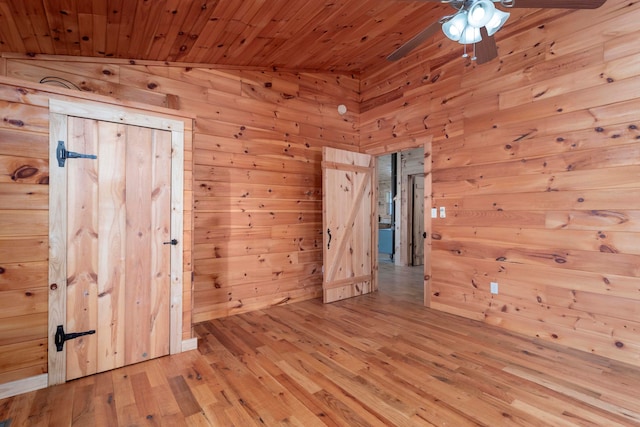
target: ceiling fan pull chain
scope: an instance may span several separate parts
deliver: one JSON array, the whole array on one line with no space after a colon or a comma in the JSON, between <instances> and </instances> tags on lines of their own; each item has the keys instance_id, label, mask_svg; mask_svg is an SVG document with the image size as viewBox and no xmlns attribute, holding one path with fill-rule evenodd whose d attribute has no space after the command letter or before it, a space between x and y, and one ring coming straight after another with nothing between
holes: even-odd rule
<instances>
[{"instance_id":1,"label":"ceiling fan pull chain","mask_svg":"<svg viewBox=\"0 0 640 427\"><path fill-rule=\"evenodd\" d=\"M468 55L466 51L467 47L467 45L466 44L462 45L464 46L464 52L462 56L464 58L468 57Z\"/></svg>"},{"instance_id":2,"label":"ceiling fan pull chain","mask_svg":"<svg viewBox=\"0 0 640 427\"><path fill-rule=\"evenodd\" d=\"M471 60L475 61L477 59L476 52L476 45L474 42L473 47L473 55L471 59Z\"/></svg>"}]
</instances>

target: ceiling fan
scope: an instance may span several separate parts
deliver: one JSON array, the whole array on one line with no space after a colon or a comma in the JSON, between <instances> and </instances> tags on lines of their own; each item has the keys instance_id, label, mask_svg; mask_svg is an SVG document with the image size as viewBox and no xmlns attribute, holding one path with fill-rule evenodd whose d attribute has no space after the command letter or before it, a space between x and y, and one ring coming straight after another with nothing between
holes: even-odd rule
<instances>
[{"instance_id":1,"label":"ceiling fan","mask_svg":"<svg viewBox=\"0 0 640 427\"><path fill-rule=\"evenodd\" d=\"M466 52L466 45L471 43L474 47L474 58L478 64L483 64L497 57L497 46L493 36L505 23L510 14L495 7L494 2L507 9L512 8L545 8L568 9L594 9L599 7L607 0L418 0L445 3L457 10L454 14L445 16L430 25L405 43L386 58L390 61L394 61L403 57L422 43L434 35L441 29L449 39L465 45L465 53L463 57L469 56Z\"/></svg>"}]
</instances>

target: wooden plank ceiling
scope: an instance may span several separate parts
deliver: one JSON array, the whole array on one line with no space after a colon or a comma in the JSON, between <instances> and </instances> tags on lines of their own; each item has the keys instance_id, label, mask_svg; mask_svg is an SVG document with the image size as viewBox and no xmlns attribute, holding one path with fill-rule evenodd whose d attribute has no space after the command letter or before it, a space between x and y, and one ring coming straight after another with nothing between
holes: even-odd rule
<instances>
[{"instance_id":1,"label":"wooden plank ceiling","mask_svg":"<svg viewBox=\"0 0 640 427\"><path fill-rule=\"evenodd\" d=\"M453 10L449 6L433 2L405 0L11 0L0 0L0 52L7 53L64 55L95 57L103 57L234 66L357 73L383 63L387 55L430 23Z\"/></svg>"}]
</instances>

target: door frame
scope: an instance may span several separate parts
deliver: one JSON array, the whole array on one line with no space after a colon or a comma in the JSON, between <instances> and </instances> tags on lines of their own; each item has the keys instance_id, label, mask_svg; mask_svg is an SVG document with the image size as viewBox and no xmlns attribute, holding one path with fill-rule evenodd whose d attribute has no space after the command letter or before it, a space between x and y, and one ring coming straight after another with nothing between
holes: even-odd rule
<instances>
[{"instance_id":1,"label":"door frame","mask_svg":"<svg viewBox=\"0 0 640 427\"><path fill-rule=\"evenodd\" d=\"M49 103L49 236L49 270L48 353L48 386L66 382L66 351L57 352L54 338L57 326L66 324L66 287L67 273L66 268L67 240L67 172L57 164L56 149L59 140L67 141L67 117L71 116L162 130L171 132L171 237L178 239L178 245L170 245L170 355L182 352L183 260L184 154L184 122L137 111L133 109L91 101L79 101L70 102L50 98Z\"/></svg>"},{"instance_id":2,"label":"door frame","mask_svg":"<svg viewBox=\"0 0 640 427\"><path fill-rule=\"evenodd\" d=\"M426 235L424 242L424 283L423 287L424 295L424 306L431 307L431 294L432 272L431 264L432 260L432 238L433 228L431 212L433 205L433 174L432 157L433 153L432 148L432 141L430 140L424 144L424 228Z\"/></svg>"},{"instance_id":3,"label":"door frame","mask_svg":"<svg viewBox=\"0 0 640 427\"><path fill-rule=\"evenodd\" d=\"M431 262L432 256L431 252L432 246L432 227L431 208L433 207L432 180L432 160L433 136L429 135L424 142L417 144L413 141L409 142L405 141L387 145L380 149L379 147L367 150L363 150L364 153L380 156L411 149L423 147L424 151L424 198L425 202L424 225L426 236L424 240L424 259L423 272L424 276L423 283L424 299L423 304L426 308L431 306L431 293L432 273ZM377 190L374 194L375 201L373 206L377 206ZM378 262L376 249L375 254L376 264Z\"/></svg>"},{"instance_id":4,"label":"door frame","mask_svg":"<svg viewBox=\"0 0 640 427\"><path fill-rule=\"evenodd\" d=\"M423 173L412 174L408 175L408 182L407 189L408 193L407 198L408 205L406 215L407 213L407 236L408 256L407 261L409 266L415 266L414 261L415 257L414 244L417 244L414 240L415 236L414 229L416 221L415 215L415 184L418 178L422 179L424 187L425 174ZM424 238L420 238L419 241L424 243ZM424 218L422 218L423 227L424 229ZM424 190L423 192L423 200L424 198ZM424 247L423 249L423 255L424 253Z\"/></svg>"}]
</instances>

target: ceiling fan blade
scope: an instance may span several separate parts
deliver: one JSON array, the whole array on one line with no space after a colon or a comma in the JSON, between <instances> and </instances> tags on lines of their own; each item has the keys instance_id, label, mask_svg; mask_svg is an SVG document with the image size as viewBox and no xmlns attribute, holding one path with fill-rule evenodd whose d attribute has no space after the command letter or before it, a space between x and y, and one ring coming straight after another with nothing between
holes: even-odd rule
<instances>
[{"instance_id":1,"label":"ceiling fan blade","mask_svg":"<svg viewBox=\"0 0 640 427\"><path fill-rule=\"evenodd\" d=\"M387 61L395 61L403 57L418 46L438 32L441 28L441 22L434 22L419 33L411 39L406 42L395 51L387 57Z\"/></svg>"},{"instance_id":2,"label":"ceiling fan blade","mask_svg":"<svg viewBox=\"0 0 640 427\"><path fill-rule=\"evenodd\" d=\"M512 6L507 6L505 7L522 8L548 8L571 9L594 9L603 5L606 0L512 0Z\"/></svg>"},{"instance_id":3,"label":"ceiling fan blade","mask_svg":"<svg viewBox=\"0 0 640 427\"><path fill-rule=\"evenodd\" d=\"M497 50L497 46L495 40L493 36L488 36L486 27L480 28L482 39L481 41L475 44L475 48L476 64L483 64L490 61L498 56Z\"/></svg>"}]
</instances>

